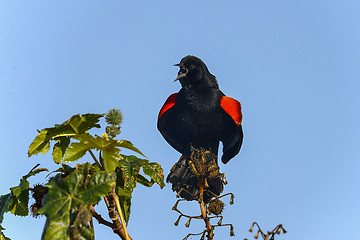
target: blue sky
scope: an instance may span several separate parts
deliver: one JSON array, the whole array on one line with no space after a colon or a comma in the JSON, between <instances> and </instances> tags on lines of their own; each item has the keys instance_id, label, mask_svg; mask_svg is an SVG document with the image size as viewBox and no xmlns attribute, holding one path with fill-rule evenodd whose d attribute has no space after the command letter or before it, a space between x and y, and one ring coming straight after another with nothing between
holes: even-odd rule
<instances>
[{"instance_id":1,"label":"blue sky","mask_svg":"<svg viewBox=\"0 0 360 240\"><path fill-rule=\"evenodd\" d=\"M121 137L132 141L149 159L161 163L166 175L180 156L165 141L156 129L157 114L168 95L181 89L179 83L172 83L178 71L173 65L189 54L199 56L217 78L222 92L242 102L243 114L244 143L240 154L226 165L220 165L229 183L224 190L235 194L235 206L226 205L223 223L234 223L236 239L252 238L247 231L255 220L265 229L270 230L281 222L289 233L276 239L353 239L359 226L360 200L359 172L360 146L359 108L360 96L360 45L359 16L360 2L355 0L320 0L190 1L38 1L18 1L0 0L0 80L2 92L0 96L1 165L0 176L0 194L7 194L10 187L17 185L20 177L25 174L37 163L52 169L56 168L49 155L27 158L27 149L39 129L52 126L78 113L103 113L114 107L121 109L125 117ZM129 224L129 231L133 239L182 239L189 232L201 232L203 223L192 223L190 229L185 228L183 220L177 228L173 224L178 215L170 209L177 199L168 184L162 191L156 186L150 189L140 186L134 192L132 213ZM13 239L40 239L44 218L38 219L15 217L6 213L3 225L6 235ZM95 225L98 239L118 239L107 227ZM230 239L227 228L215 230L215 239ZM41 182L44 175L30 179L33 183ZM189 206L188 210L197 215L198 208Z\"/></svg>"}]
</instances>

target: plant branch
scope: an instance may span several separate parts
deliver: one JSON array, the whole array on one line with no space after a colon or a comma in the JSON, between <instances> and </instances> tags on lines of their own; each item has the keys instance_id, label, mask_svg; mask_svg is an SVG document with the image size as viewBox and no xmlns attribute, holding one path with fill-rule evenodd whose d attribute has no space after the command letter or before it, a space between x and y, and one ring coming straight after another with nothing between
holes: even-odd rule
<instances>
[{"instance_id":1,"label":"plant branch","mask_svg":"<svg viewBox=\"0 0 360 240\"><path fill-rule=\"evenodd\" d=\"M127 234L126 236L125 231L123 226L121 223L118 218L119 217L115 210L116 206L115 200L111 197L111 194L108 194L110 195L104 197L104 200L107 206L109 214L109 216L113 223L114 227L112 228L114 233L118 234L122 240L132 240L132 238ZM128 239L126 238L128 235Z\"/></svg>"},{"instance_id":2,"label":"plant branch","mask_svg":"<svg viewBox=\"0 0 360 240\"><path fill-rule=\"evenodd\" d=\"M127 232L126 225L123 214L121 208L119 199L116 193L115 192L114 190L110 195L111 195L115 202L117 209L117 210L120 215L121 222L123 226L126 238L126 240L130 240L130 238Z\"/></svg>"},{"instance_id":3,"label":"plant branch","mask_svg":"<svg viewBox=\"0 0 360 240\"><path fill-rule=\"evenodd\" d=\"M89 150L89 152L95 162L99 167L99 168L103 170L102 166L101 165L98 160L97 160L95 156L91 150Z\"/></svg>"},{"instance_id":4,"label":"plant branch","mask_svg":"<svg viewBox=\"0 0 360 240\"><path fill-rule=\"evenodd\" d=\"M206 232L208 232L208 234L207 236L209 240L213 239L213 229L210 222L209 218L207 215L205 207L205 204L203 200L203 195L205 182L205 178L204 176L200 176L199 181L200 192L199 201L201 211L202 219L204 220L206 227Z\"/></svg>"},{"instance_id":5,"label":"plant branch","mask_svg":"<svg viewBox=\"0 0 360 240\"><path fill-rule=\"evenodd\" d=\"M94 206L90 206L90 210L92 213L93 217L97 220L99 224L102 224L111 228L114 229L116 228L114 224L104 219L101 215L97 213L93 207Z\"/></svg>"},{"instance_id":6,"label":"plant branch","mask_svg":"<svg viewBox=\"0 0 360 240\"><path fill-rule=\"evenodd\" d=\"M93 218L91 218L90 222L90 226L92 231L92 235L91 240L95 240L95 235L93 222Z\"/></svg>"}]
</instances>

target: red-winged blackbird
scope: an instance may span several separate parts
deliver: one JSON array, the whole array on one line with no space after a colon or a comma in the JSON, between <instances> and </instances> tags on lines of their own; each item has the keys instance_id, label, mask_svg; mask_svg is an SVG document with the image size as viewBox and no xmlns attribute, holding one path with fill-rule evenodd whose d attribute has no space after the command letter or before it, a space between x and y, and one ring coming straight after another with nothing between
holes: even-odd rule
<instances>
[{"instance_id":1,"label":"red-winged blackbird","mask_svg":"<svg viewBox=\"0 0 360 240\"><path fill-rule=\"evenodd\" d=\"M225 164L236 155L237 155L241 147L243 139L241 106L238 101L227 96L220 90L215 76L210 73L207 67L202 60L194 56L187 56L182 59L180 63L175 65L180 67L177 77L175 81L179 80L182 86L180 91L169 96L159 113L157 127L161 134L170 145L185 156L178 161L178 167L174 166L166 181L173 183L173 190L178 190L185 185L196 184L196 179L189 169L188 160L193 149L202 149L210 151L216 159L220 140L223 144L223 154L221 160ZM210 184L209 190L218 196L222 191L223 187L220 178ZM187 189L192 192L196 195L196 189ZM186 193L180 196L191 199Z\"/></svg>"}]
</instances>

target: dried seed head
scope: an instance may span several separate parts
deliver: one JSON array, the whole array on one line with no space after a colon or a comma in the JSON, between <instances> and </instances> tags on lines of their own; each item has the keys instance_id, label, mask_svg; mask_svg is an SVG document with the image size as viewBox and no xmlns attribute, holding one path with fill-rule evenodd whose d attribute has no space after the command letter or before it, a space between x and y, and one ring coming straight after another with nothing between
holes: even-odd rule
<instances>
[{"instance_id":1,"label":"dried seed head","mask_svg":"<svg viewBox=\"0 0 360 240\"><path fill-rule=\"evenodd\" d=\"M210 203L208 207L208 209L212 214L219 215L223 212L225 204L220 200L218 199L216 199Z\"/></svg>"},{"instance_id":2,"label":"dried seed head","mask_svg":"<svg viewBox=\"0 0 360 240\"><path fill-rule=\"evenodd\" d=\"M42 200L45 194L47 193L48 189L47 187L40 184L36 184L31 190L32 194L32 196L35 200L35 203L29 208L31 208L32 216L35 217L39 217L37 216L41 215L36 212L42 207Z\"/></svg>"}]
</instances>

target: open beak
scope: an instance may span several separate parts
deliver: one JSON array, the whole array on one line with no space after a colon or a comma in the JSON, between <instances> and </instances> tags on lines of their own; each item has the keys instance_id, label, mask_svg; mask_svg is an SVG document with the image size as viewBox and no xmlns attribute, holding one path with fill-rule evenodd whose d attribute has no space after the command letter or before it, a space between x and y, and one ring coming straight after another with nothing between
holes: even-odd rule
<instances>
[{"instance_id":1,"label":"open beak","mask_svg":"<svg viewBox=\"0 0 360 240\"><path fill-rule=\"evenodd\" d=\"M178 63L180 64L176 64L173 66L179 66L180 68L180 70L179 70L177 78L174 81L174 82L182 78L186 77L187 73L188 73L188 69L182 64Z\"/></svg>"}]
</instances>

